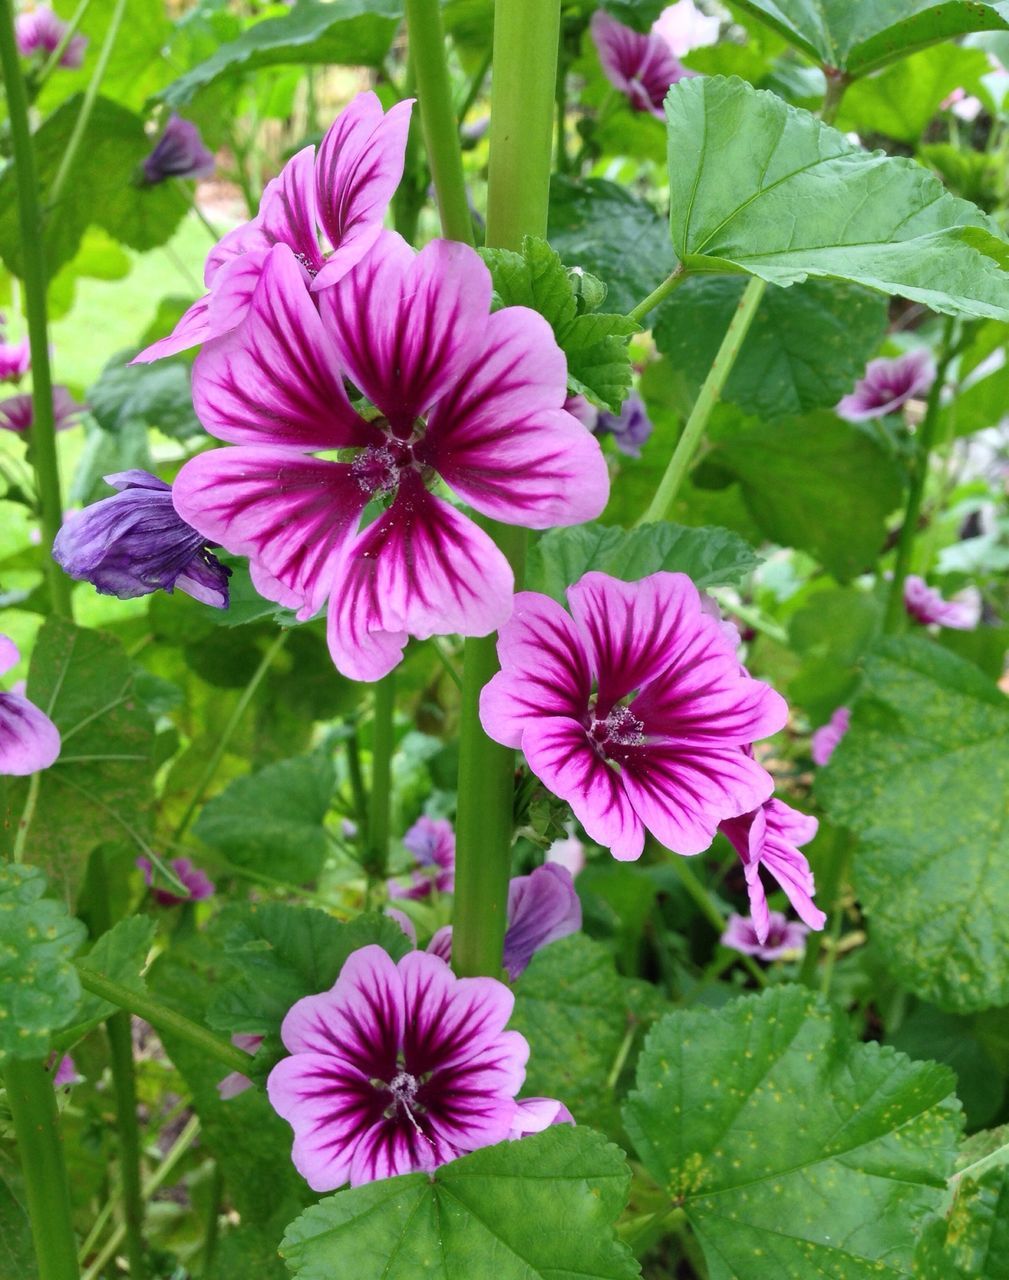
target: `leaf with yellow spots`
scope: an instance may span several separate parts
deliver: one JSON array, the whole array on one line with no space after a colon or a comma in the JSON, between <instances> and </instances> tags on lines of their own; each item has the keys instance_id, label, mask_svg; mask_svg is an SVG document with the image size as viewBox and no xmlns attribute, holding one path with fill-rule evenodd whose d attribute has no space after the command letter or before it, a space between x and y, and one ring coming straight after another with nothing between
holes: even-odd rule
<instances>
[{"instance_id":1,"label":"leaf with yellow spots","mask_svg":"<svg viewBox=\"0 0 1009 1280\"><path fill-rule=\"evenodd\" d=\"M918 1280L1009 1280L1009 1124L999 1128L974 1135L963 1144L955 1173L950 1182L951 1198L943 1213L924 1232L915 1258L914 1277Z\"/></svg>"}]
</instances>

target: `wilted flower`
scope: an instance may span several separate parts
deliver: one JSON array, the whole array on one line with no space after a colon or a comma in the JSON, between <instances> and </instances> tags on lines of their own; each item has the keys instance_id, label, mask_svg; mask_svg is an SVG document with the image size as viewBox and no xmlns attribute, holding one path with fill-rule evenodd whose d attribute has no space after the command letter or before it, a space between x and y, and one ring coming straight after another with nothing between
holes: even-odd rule
<instances>
[{"instance_id":1,"label":"wilted flower","mask_svg":"<svg viewBox=\"0 0 1009 1280\"><path fill-rule=\"evenodd\" d=\"M786 955L800 953L804 950L808 927L797 921L789 921L783 913L771 911L768 917L768 926L765 941L760 941L753 920L736 914L731 914L720 940L723 945L740 953L754 956L768 962L779 959Z\"/></svg>"},{"instance_id":2,"label":"wilted flower","mask_svg":"<svg viewBox=\"0 0 1009 1280\"><path fill-rule=\"evenodd\" d=\"M484 687L480 704L481 722L490 737L508 747L520 747L532 771L553 793L568 801L589 836L621 859L637 859L643 850L646 829L672 851L689 856L707 849L721 820L752 811L772 793L773 781L745 750L750 743L782 728L787 718L787 706L778 693L746 674L718 622L704 612L696 587L684 574L659 573L630 584L593 571L567 590L573 619L553 599L530 592L517 595L513 616L500 632L498 654L502 670Z\"/></svg>"},{"instance_id":3,"label":"wilted flower","mask_svg":"<svg viewBox=\"0 0 1009 1280\"><path fill-rule=\"evenodd\" d=\"M168 121L163 132L151 152L144 160L143 169L146 182L153 185L172 177L197 179L211 176L215 168L215 159L213 154L204 144L198 128L193 123L173 114Z\"/></svg>"},{"instance_id":4,"label":"wilted flower","mask_svg":"<svg viewBox=\"0 0 1009 1280\"><path fill-rule=\"evenodd\" d=\"M974 630L981 620L982 599L977 587L969 587L950 600L946 600L939 591L929 586L922 577L911 574L904 579L903 594L905 608L910 617L922 625L936 625L950 629L963 630Z\"/></svg>"},{"instance_id":5,"label":"wilted flower","mask_svg":"<svg viewBox=\"0 0 1009 1280\"><path fill-rule=\"evenodd\" d=\"M896 358L878 358L869 362L862 379L857 382L854 391L842 398L836 407L838 415L851 422L860 422L894 413L912 398L927 395L935 380L937 367L931 354L926 348L920 348Z\"/></svg>"},{"instance_id":6,"label":"wilted flower","mask_svg":"<svg viewBox=\"0 0 1009 1280\"><path fill-rule=\"evenodd\" d=\"M524 1079L529 1047L523 1035L505 1029L515 1001L507 986L491 978L457 978L439 957L415 950L396 963L378 946L367 946L351 954L331 991L299 999L284 1019L280 1034L291 1055L272 1069L267 1085L272 1106L294 1129L293 1161L314 1191L324 1191L420 1170L428 1171L463 1154L508 1139L521 1121L516 1095Z\"/></svg>"},{"instance_id":7,"label":"wilted flower","mask_svg":"<svg viewBox=\"0 0 1009 1280\"><path fill-rule=\"evenodd\" d=\"M643 446L651 436L653 427L644 403L640 396L632 392L622 404L619 414L613 414L602 410L598 414L595 430L597 435L609 434L613 436L615 445L619 451L630 457L639 457Z\"/></svg>"},{"instance_id":8,"label":"wilted flower","mask_svg":"<svg viewBox=\"0 0 1009 1280\"><path fill-rule=\"evenodd\" d=\"M692 0L679 0L663 10L652 26L653 34L660 36L678 58L682 58L694 49L712 45L718 42L721 22L717 16L708 16L699 10Z\"/></svg>"},{"instance_id":9,"label":"wilted flower","mask_svg":"<svg viewBox=\"0 0 1009 1280\"><path fill-rule=\"evenodd\" d=\"M664 117L663 104L670 86L692 73L684 68L660 34L641 34L620 23L603 10L596 10L591 21L591 31L604 73L611 84L626 95L633 110L651 113L660 119Z\"/></svg>"},{"instance_id":10,"label":"wilted flower","mask_svg":"<svg viewBox=\"0 0 1009 1280\"><path fill-rule=\"evenodd\" d=\"M217 1083L217 1090L222 1101L229 1100L252 1087L253 1083L247 1076L240 1072L235 1071L230 1073ZM231 1042L235 1047L243 1050L251 1056L255 1055L265 1038L261 1035L255 1034L234 1033L231 1037Z\"/></svg>"},{"instance_id":11,"label":"wilted flower","mask_svg":"<svg viewBox=\"0 0 1009 1280\"><path fill-rule=\"evenodd\" d=\"M719 828L731 843L742 860L750 905L752 924L758 940L763 943L768 939L771 919L759 872L762 867L775 879L804 923L814 930L822 929L826 918L812 900L815 889L814 876L799 847L813 839L818 828L818 819L793 809L773 797L751 812L722 822Z\"/></svg>"},{"instance_id":12,"label":"wilted flower","mask_svg":"<svg viewBox=\"0 0 1009 1280\"><path fill-rule=\"evenodd\" d=\"M203 871L193 865L189 858L183 857L172 859L168 864L189 893L184 896L173 890L154 886L154 869L150 860L144 856L136 858L136 865L142 872L145 883L152 891L153 896L160 905L170 906L207 899L215 893L215 885Z\"/></svg>"},{"instance_id":13,"label":"wilted flower","mask_svg":"<svg viewBox=\"0 0 1009 1280\"><path fill-rule=\"evenodd\" d=\"M828 722L814 731L811 737L811 753L814 764L821 768L827 764L837 746L849 728L851 711L846 705L836 709Z\"/></svg>"},{"instance_id":14,"label":"wilted flower","mask_svg":"<svg viewBox=\"0 0 1009 1280\"><path fill-rule=\"evenodd\" d=\"M405 887L392 880L388 886L390 896L396 898L424 899L434 890L440 893L454 892L455 836L451 823L447 820L421 816L403 838L403 846L417 858L419 868L412 873L409 884Z\"/></svg>"},{"instance_id":15,"label":"wilted flower","mask_svg":"<svg viewBox=\"0 0 1009 1280\"><path fill-rule=\"evenodd\" d=\"M99 592L127 599L149 594L158 589L171 593L177 588L211 607L226 608L229 602L228 578L231 572L208 551L205 538L184 522L173 505L171 486L145 471L136 469L103 477L118 493L90 506L65 523L54 541L53 556L67 574L76 579L90 581Z\"/></svg>"},{"instance_id":16,"label":"wilted flower","mask_svg":"<svg viewBox=\"0 0 1009 1280\"><path fill-rule=\"evenodd\" d=\"M52 720L21 693L0 691L0 775L25 776L49 767L58 758L61 747L60 734ZM17 647L9 637L0 634L0 675L6 674L21 658Z\"/></svg>"},{"instance_id":17,"label":"wilted flower","mask_svg":"<svg viewBox=\"0 0 1009 1280\"><path fill-rule=\"evenodd\" d=\"M0 401L0 429L6 429L21 434L29 433L34 424L34 407L32 393L23 392ZM74 400L65 386L56 384L52 389L54 417L54 430L59 431L76 426L84 407Z\"/></svg>"},{"instance_id":18,"label":"wilted flower","mask_svg":"<svg viewBox=\"0 0 1009 1280\"><path fill-rule=\"evenodd\" d=\"M8 382L17 383L31 367L31 356L29 339L25 338L16 343L0 342L0 382Z\"/></svg>"},{"instance_id":19,"label":"wilted flower","mask_svg":"<svg viewBox=\"0 0 1009 1280\"><path fill-rule=\"evenodd\" d=\"M69 24L62 20L47 6L42 6L18 14L15 23L16 40L19 52L23 57L30 57L40 50L48 56L57 49L62 41ZM81 66L88 41L86 36L75 34L68 42L59 62L60 67L75 69Z\"/></svg>"},{"instance_id":20,"label":"wilted flower","mask_svg":"<svg viewBox=\"0 0 1009 1280\"><path fill-rule=\"evenodd\" d=\"M375 93L359 94L328 129L317 154L313 145L297 153L265 188L257 217L224 236L207 257L203 279L209 291L182 316L172 333L139 353L134 362L151 362L234 330L245 316L267 257L274 246L284 246L291 256L303 287L315 291L333 285L370 251L381 233L385 212L402 176L412 100L399 103L384 114Z\"/></svg>"},{"instance_id":21,"label":"wilted flower","mask_svg":"<svg viewBox=\"0 0 1009 1280\"><path fill-rule=\"evenodd\" d=\"M491 275L474 249L438 239L416 255L397 234L385 231L370 255L313 303L294 258L282 245L271 250L243 327L202 350L193 370L194 403L207 431L237 447L207 451L185 464L175 483L175 507L204 536L250 559L253 580L260 593L310 618L329 599L328 643L336 667L350 678L375 681L397 665L409 636L425 639L437 634L489 635L510 613L513 574L503 554L481 528L431 489L438 476L481 515L535 529L579 523L597 516L606 503L609 476L597 441L564 409L567 364L546 320L524 306L490 312ZM345 376L366 395L381 416L362 416L347 399ZM357 451L351 462L309 456L349 448ZM361 527L365 508L375 502L376 518Z\"/></svg>"}]
</instances>

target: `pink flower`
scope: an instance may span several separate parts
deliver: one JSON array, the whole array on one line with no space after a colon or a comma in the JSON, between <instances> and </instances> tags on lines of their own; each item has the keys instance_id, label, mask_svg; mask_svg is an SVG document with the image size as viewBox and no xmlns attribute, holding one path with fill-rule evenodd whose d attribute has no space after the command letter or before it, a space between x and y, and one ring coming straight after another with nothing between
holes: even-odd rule
<instances>
[{"instance_id":1,"label":"pink flower","mask_svg":"<svg viewBox=\"0 0 1009 1280\"><path fill-rule=\"evenodd\" d=\"M252 1080L242 1073L237 1071L230 1073L218 1082L217 1089L222 1101L230 1100L253 1086ZM231 1037L231 1042L235 1047L243 1050L251 1056L255 1055L265 1038L261 1035L255 1034L234 1033Z\"/></svg>"},{"instance_id":2,"label":"pink flower","mask_svg":"<svg viewBox=\"0 0 1009 1280\"><path fill-rule=\"evenodd\" d=\"M188 891L188 896L182 896L175 891L154 886L154 869L148 857L141 856L136 859L135 865L140 868L146 885L151 888L155 899L162 906L172 906L186 902L204 900L214 895L215 885L203 871L193 865L190 859L182 857L170 860L169 865Z\"/></svg>"},{"instance_id":3,"label":"pink flower","mask_svg":"<svg viewBox=\"0 0 1009 1280\"><path fill-rule=\"evenodd\" d=\"M29 340L25 338L19 342L13 343L0 342L0 382L8 382L17 383L31 367L31 357Z\"/></svg>"},{"instance_id":4,"label":"pink flower","mask_svg":"<svg viewBox=\"0 0 1009 1280\"><path fill-rule=\"evenodd\" d=\"M660 119L664 118L663 103L670 86L692 73L684 68L663 38L657 34L641 34L622 24L600 9L593 14L590 27L604 73L611 84L626 95L633 110L651 113Z\"/></svg>"},{"instance_id":5,"label":"pink flower","mask_svg":"<svg viewBox=\"0 0 1009 1280\"><path fill-rule=\"evenodd\" d=\"M0 775L26 776L47 768L53 764L60 754L61 744L59 732L50 718L19 692L0 692ZM6 636L0 634L0 675L4 674L18 663L20 655L15 643Z\"/></svg>"},{"instance_id":6,"label":"pink flower","mask_svg":"<svg viewBox=\"0 0 1009 1280\"><path fill-rule=\"evenodd\" d=\"M61 42L69 24L63 21L47 6L40 7L20 13L15 20L16 39L19 52L23 57L30 57L40 50L47 56L55 52ZM75 69L81 66L88 41L87 37L75 34L69 41L59 62L60 67Z\"/></svg>"},{"instance_id":7,"label":"pink flower","mask_svg":"<svg viewBox=\"0 0 1009 1280\"><path fill-rule=\"evenodd\" d=\"M676 57L681 58L697 48L713 45L719 40L720 22L718 17L704 15L691 0L678 0L673 4L664 9L652 25L652 32L663 39Z\"/></svg>"},{"instance_id":8,"label":"pink flower","mask_svg":"<svg viewBox=\"0 0 1009 1280\"><path fill-rule=\"evenodd\" d=\"M983 109L983 104L976 96L968 95L964 87L956 87L939 105L941 110L950 110L960 119L968 123L973 122Z\"/></svg>"},{"instance_id":9,"label":"pink flower","mask_svg":"<svg viewBox=\"0 0 1009 1280\"><path fill-rule=\"evenodd\" d=\"M420 868L412 873L409 884L405 887L394 881L389 882L388 889L391 897L419 900L430 896L432 890L442 893L454 892L455 836L451 823L447 820L421 816L403 838L403 846L416 857Z\"/></svg>"},{"instance_id":10,"label":"pink flower","mask_svg":"<svg viewBox=\"0 0 1009 1280\"><path fill-rule=\"evenodd\" d=\"M25 392L0 400L0 428L23 434L29 433L34 424L34 408L32 394ZM56 385L52 387L55 430L60 431L76 426L84 406L74 401L66 387L61 385Z\"/></svg>"},{"instance_id":11,"label":"pink flower","mask_svg":"<svg viewBox=\"0 0 1009 1280\"><path fill-rule=\"evenodd\" d=\"M838 415L851 422L860 422L894 413L912 398L927 395L936 378L936 366L931 354L926 348L920 348L893 359L880 358L869 361L862 379L857 382L854 391L842 399L835 408Z\"/></svg>"},{"instance_id":12,"label":"pink flower","mask_svg":"<svg viewBox=\"0 0 1009 1280\"><path fill-rule=\"evenodd\" d=\"M284 1019L280 1035L291 1054L272 1070L267 1084L271 1105L294 1129L293 1161L312 1189L320 1192L420 1170L428 1171L463 1154L509 1138L520 1116L515 1096L523 1083L529 1048L522 1034L505 1029L513 1009L513 996L505 985L490 978L456 978L442 959L413 951L396 963L378 946L367 946L351 954L331 991L299 999Z\"/></svg>"},{"instance_id":13,"label":"pink flower","mask_svg":"<svg viewBox=\"0 0 1009 1280\"><path fill-rule=\"evenodd\" d=\"M589 836L621 859L637 859L643 850L646 829L670 850L690 856L708 848L720 821L754 810L772 793L773 781L745 750L751 742L783 728L788 706L776 692L747 676L717 620L705 614L695 585L683 574L659 573L630 584L593 571L567 590L573 618L556 602L535 593L518 594L512 619L501 630L497 651L502 669L484 688L479 709L484 730L498 743L521 748L532 771L552 792L568 802Z\"/></svg>"},{"instance_id":14,"label":"pink flower","mask_svg":"<svg viewBox=\"0 0 1009 1280\"><path fill-rule=\"evenodd\" d=\"M982 604L980 592L974 587L968 588L952 599L946 600L938 590L929 587L919 575L909 575L904 579L903 592L905 608L910 617L922 625L936 625L950 629L965 630L975 630L980 621Z\"/></svg>"},{"instance_id":15,"label":"pink flower","mask_svg":"<svg viewBox=\"0 0 1009 1280\"><path fill-rule=\"evenodd\" d=\"M533 1133L538 1133L555 1124L575 1124L574 1119L567 1107L556 1099L537 1097L518 1100L516 1116L511 1130L508 1136L510 1140L516 1140Z\"/></svg>"},{"instance_id":16,"label":"pink flower","mask_svg":"<svg viewBox=\"0 0 1009 1280\"><path fill-rule=\"evenodd\" d=\"M762 945L769 936L771 918L759 872L762 867L775 879L804 923L814 930L821 930L827 918L814 904L815 881L807 860L799 848L813 839L818 828L818 820L793 809L776 799L769 799L758 808L739 817L723 821L720 828L742 859L750 905L753 928Z\"/></svg>"},{"instance_id":17,"label":"pink flower","mask_svg":"<svg viewBox=\"0 0 1009 1280\"><path fill-rule=\"evenodd\" d=\"M503 554L474 522L430 489L438 476L481 515L534 528L580 523L599 515L608 497L608 472L597 441L564 409L567 363L545 319L525 307L507 307L490 315L491 276L475 251L458 243L436 240L417 255L395 233L385 232L370 254L313 304L294 256L282 245L270 250L248 316L240 329L207 347L196 360L193 377L194 404L206 429L235 447L202 454L184 465L173 487L176 509L204 537L248 558L258 591L309 618L329 599L328 642L336 667L354 680L376 680L397 666L408 638L440 634L487 635L512 611L513 574ZM366 395L380 416L362 416L347 399L345 376ZM312 452L356 449L352 462L315 458ZM376 517L361 527L366 507Z\"/></svg>"},{"instance_id":18,"label":"pink flower","mask_svg":"<svg viewBox=\"0 0 1009 1280\"><path fill-rule=\"evenodd\" d=\"M256 218L227 234L207 257L203 279L210 292L195 303L181 318L172 334L143 350L133 362L151 362L232 331L246 315L265 260L274 246L285 245L297 263L304 286L315 291L332 285L363 259L379 239L386 210L402 175L412 100L401 102L384 114L375 93L360 93L329 128L316 155L314 144L298 152L265 189Z\"/></svg>"},{"instance_id":19,"label":"pink flower","mask_svg":"<svg viewBox=\"0 0 1009 1280\"><path fill-rule=\"evenodd\" d=\"M53 1084L54 1090L80 1083L85 1079L79 1073L71 1055L67 1054L60 1057L53 1075ZM47 1064L47 1069L51 1070L56 1063L57 1055L54 1051Z\"/></svg>"},{"instance_id":20,"label":"pink flower","mask_svg":"<svg viewBox=\"0 0 1009 1280\"><path fill-rule=\"evenodd\" d=\"M753 921L734 913L729 917L725 931L720 940L722 945L741 953L751 955L768 962L779 959L788 954L801 953L805 947L805 939L809 930L803 923L788 920L784 914L772 911L768 918L769 922L765 940L761 942Z\"/></svg>"},{"instance_id":21,"label":"pink flower","mask_svg":"<svg viewBox=\"0 0 1009 1280\"><path fill-rule=\"evenodd\" d=\"M814 764L821 768L827 764L837 746L849 728L851 711L846 705L836 709L828 723L815 729L811 737L811 753Z\"/></svg>"}]
</instances>

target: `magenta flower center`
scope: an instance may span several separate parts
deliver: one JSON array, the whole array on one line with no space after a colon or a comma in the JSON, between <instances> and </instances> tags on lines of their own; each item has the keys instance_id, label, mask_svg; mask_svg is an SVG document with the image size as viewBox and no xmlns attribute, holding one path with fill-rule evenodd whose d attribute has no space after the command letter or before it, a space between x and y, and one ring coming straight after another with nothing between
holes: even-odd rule
<instances>
[{"instance_id":1,"label":"magenta flower center","mask_svg":"<svg viewBox=\"0 0 1009 1280\"><path fill-rule=\"evenodd\" d=\"M603 720L593 716L588 727L589 738L598 753L604 757L613 756L613 748L641 745L645 742L644 723L634 715L633 711L627 706L616 706Z\"/></svg>"},{"instance_id":2,"label":"magenta flower center","mask_svg":"<svg viewBox=\"0 0 1009 1280\"><path fill-rule=\"evenodd\" d=\"M420 1082L411 1074L401 1069L388 1084L382 1083L381 1087L388 1090L393 1095L393 1102L384 1114L390 1119L399 1109L411 1116L414 1110L424 1110L417 1104L417 1097L420 1086Z\"/></svg>"}]
</instances>

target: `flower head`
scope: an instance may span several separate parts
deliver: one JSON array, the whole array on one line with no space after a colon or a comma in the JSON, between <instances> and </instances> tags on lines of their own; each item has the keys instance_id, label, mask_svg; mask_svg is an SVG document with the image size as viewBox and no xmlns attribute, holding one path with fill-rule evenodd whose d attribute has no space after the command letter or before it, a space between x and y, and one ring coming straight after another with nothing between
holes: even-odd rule
<instances>
[{"instance_id":1,"label":"flower head","mask_svg":"<svg viewBox=\"0 0 1009 1280\"><path fill-rule=\"evenodd\" d=\"M299 999L284 1019L280 1034L291 1055L273 1068L267 1084L271 1105L294 1129L293 1161L314 1191L330 1191L349 1181L353 1187L379 1178L434 1168L461 1155L509 1138L518 1115L517 1093L524 1079L529 1047L522 1034L504 1029L512 1012L513 996L505 985L490 978L456 978L441 958L413 951L396 963L378 946L367 946L351 954L331 991Z\"/></svg>"},{"instance_id":2,"label":"flower head","mask_svg":"<svg viewBox=\"0 0 1009 1280\"><path fill-rule=\"evenodd\" d=\"M144 177L148 184L157 184L170 177L187 178L206 178L213 174L215 167L214 155L204 144L198 128L193 123L173 114L168 121L163 132L143 164Z\"/></svg>"},{"instance_id":3,"label":"flower head","mask_svg":"<svg viewBox=\"0 0 1009 1280\"><path fill-rule=\"evenodd\" d=\"M176 891L154 886L154 869L150 860L144 856L136 858L136 865L142 872L145 883L152 891L154 898L162 906L173 906L183 903L204 900L214 895L216 886L202 870L194 866L190 859L183 857L172 859L168 864L188 891L187 896L182 896Z\"/></svg>"},{"instance_id":4,"label":"flower head","mask_svg":"<svg viewBox=\"0 0 1009 1280\"><path fill-rule=\"evenodd\" d=\"M266 257L274 246L284 246L296 264L305 289L326 289L364 258L379 238L386 210L402 176L412 100L401 102L384 114L375 93L359 94L328 130L318 151L311 145L296 154L265 189L257 216L228 234L208 254L203 280L210 291L185 312L172 334L142 351L134 361L147 363L232 331L246 315Z\"/></svg>"},{"instance_id":5,"label":"flower head","mask_svg":"<svg viewBox=\"0 0 1009 1280\"><path fill-rule=\"evenodd\" d=\"M814 730L811 739L811 753L814 764L821 768L827 764L837 746L849 728L851 711L846 705L836 709L827 723Z\"/></svg>"},{"instance_id":6,"label":"flower head","mask_svg":"<svg viewBox=\"0 0 1009 1280\"><path fill-rule=\"evenodd\" d=\"M32 393L23 392L0 401L0 429L6 429L21 434L27 434L34 425L34 406ZM79 417L84 407L74 400L65 386L57 385L52 388L55 431L61 431L77 425Z\"/></svg>"},{"instance_id":7,"label":"flower head","mask_svg":"<svg viewBox=\"0 0 1009 1280\"><path fill-rule=\"evenodd\" d=\"M693 0L679 0L665 8L653 24L652 32L663 39L676 57L682 58L694 49L717 43L721 25L718 16L707 16L698 9Z\"/></svg>"},{"instance_id":8,"label":"flower head","mask_svg":"<svg viewBox=\"0 0 1009 1280\"><path fill-rule=\"evenodd\" d=\"M171 486L145 471L136 469L103 477L118 493L88 507L64 524L54 542L53 557L72 578L90 581L100 592L128 600L160 589L170 593L177 588L208 605L225 609L229 604L228 578L231 572L208 551L204 537L180 519L173 504Z\"/></svg>"},{"instance_id":9,"label":"flower head","mask_svg":"<svg viewBox=\"0 0 1009 1280\"><path fill-rule=\"evenodd\" d=\"M740 953L754 956L768 962L779 959L786 955L801 953L805 947L805 940L809 930L805 925L797 921L789 921L784 914L773 911L769 913L766 937L762 942L751 919L735 914L730 915L725 931L720 940L723 945Z\"/></svg>"},{"instance_id":10,"label":"flower head","mask_svg":"<svg viewBox=\"0 0 1009 1280\"><path fill-rule=\"evenodd\" d=\"M501 630L497 648L502 670L485 686L480 703L481 722L488 735L505 746L520 747L532 771L553 793L568 801L588 835L621 859L636 859L643 850L646 829L672 851L690 855L708 848L720 821L753 810L772 793L772 779L745 750L751 742L779 730L787 719L787 706L776 692L746 674L718 622L704 611L696 588L685 574L658 573L630 584L593 571L567 591L572 617L557 603L533 592L517 595L512 618Z\"/></svg>"},{"instance_id":11,"label":"flower head","mask_svg":"<svg viewBox=\"0 0 1009 1280\"><path fill-rule=\"evenodd\" d=\"M405 887L391 880L388 887L391 897L418 899L427 898L433 890L442 893L454 892L455 836L451 823L447 820L421 816L403 838L403 846L415 856L420 867L411 874L410 883Z\"/></svg>"},{"instance_id":12,"label":"flower head","mask_svg":"<svg viewBox=\"0 0 1009 1280\"><path fill-rule=\"evenodd\" d=\"M501 551L475 523L431 489L439 477L480 514L533 528L579 523L600 514L607 498L608 475L597 441L565 411L566 361L545 319L522 306L490 313L491 277L475 250L437 239L416 255L395 233L385 232L366 259L312 302L295 259L283 245L271 249L243 326L200 352L193 373L194 403L206 430L236 447L203 453L184 465L174 486L179 515L208 538L249 559L256 589L309 618L329 600L328 642L336 667L354 680L377 680L397 665L410 635L422 639L438 634L487 635L511 612L512 572ZM379 416L359 412L346 397L345 376L367 396ZM348 462L314 457L314 451L355 450Z\"/></svg>"},{"instance_id":13,"label":"flower head","mask_svg":"<svg viewBox=\"0 0 1009 1280\"><path fill-rule=\"evenodd\" d=\"M896 412L910 399L926 395L936 379L936 366L931 354L926 348L920 348L893 359L879 358L869 361L862 379L857 382L854 391L841 399L836 408L838 415L851 422L864 421Z\"/></svg>"},{"instance_id":14,"label":"flower head","mask_svg":"<svg viewBox=\"0 0 1009 1280\"><path fill-rule=\"evenodd\" d=\"M974 630L980 622L982 602L980 592L974 587L968 588L952 599L946 600L939 591L930 587L919 575L907 575L903 585L903 596L905 608L910 617L922 625L936 625L950 629L963 630Z\"/></svg>"},{"instance_id":15,"label":"flower head","mask_svg":"<svg viewBox=\"0 0 1009 1280\"><path fill-rule=\"evenodd\" d=\"M535 953L542 947L580 930L582 922L582 909L569 871L556 863L547 862L526 876L511 878L509 885L507 916L507 929L504 942L504 967L513 981L524 971Z\"/></svg>"},{"instance_id":16,"label":"flower head","mask_svg":"<svg viewBox=\"0 0 1009 1280\"><path fill-rule=\"evenodd\" d=\"M618 415L603 411L598 414L595 430L597 435L612 435L617 449L626 455L635 458L640 456L642 447L652 435L653 427L642 398L635 393L631 393L624 401Z\"/></svg>"},{"instance_id":17,"label":"flower head","mask_svg":"<svg viewBox=\"0 0 1009 1280\"><path fill-rule=\"evenodd\" d=\"M22 694L13 692L0 692L0 775L23 776L33 774L52 765L59 756L61 745L60 734L52 720ZM5 635L0 635L0 675L4 674L18 663L20 655L15 643Z\"/></svg>"},{"instance_id":18,"label":"flower head","mask_svg":"<svg viewBox=\"0 0 1009 1280\"><path fill-rule=\"evenodd\" d=\"M604 73L611 84L626 95L633 110L650 113L664 119L663 103L670 86L692 73L684 68L660 34L641 34L622 24L600 9L594 13L591 22L591 31Z\"/></svg>"},{"instance_id":19,"label":"flower head","mask_svg":"<svg viewBox=\"0 0 1009 1280\"><path fill-rule=\"evenodd\" d=\"M771 923L765 892L759 873L763 867L778 883L804 923L814 930L822 929L826 918L812 900L815 889L814 876L799 847L813 839L818 828L818 820L793 809L776 799L769 799L757 809L721 824L720 829L729 840L742 860L750 905L753 929L762 945L768 939Z\"/></svg>"},{"instance_id":20,"label":"flower head","mask_svg":"<svg viewBox=\"0 0 1009 1280\"><path fill-rule=\"evenodd\" d=\"M217 1085L218 1093L222 1101L229 1100L252 1087L253 1082L241 1072L235 1071L230 1073L219 1081ZM257 1034L234 1033L231 1037L231 1042L235 1047L243 1050L251 1056L255 1055L263 1042L264 1036Z\"/></svg>"},{"instance_id":21,"label":"flower head","mask_svg":"<svg viewBox=\"0 0 1009 1280\"><path fill-rule=\"evenodd\" d=\"M49 6L42 5L20 13L15 20L16 39L19 53L24 57L30 57L40 50L47 56L56 51L62 41L69 24L60 19ZM88 41L86 36L75 34L68 42L59 62L60 67L74 69L81 66Z\"/></svg>"},{"instance_id":22,"label":"flower head","mask_svg":"<svg viewBox=\"0 0 1009 1280\"><path fill-rule=\"evenodd\" d=\"M31 366L31 357L29 340L25 338L16 343L0 342L0 382L8 382L17 383L29 370Z\"/></svg>"}]
</instances>

